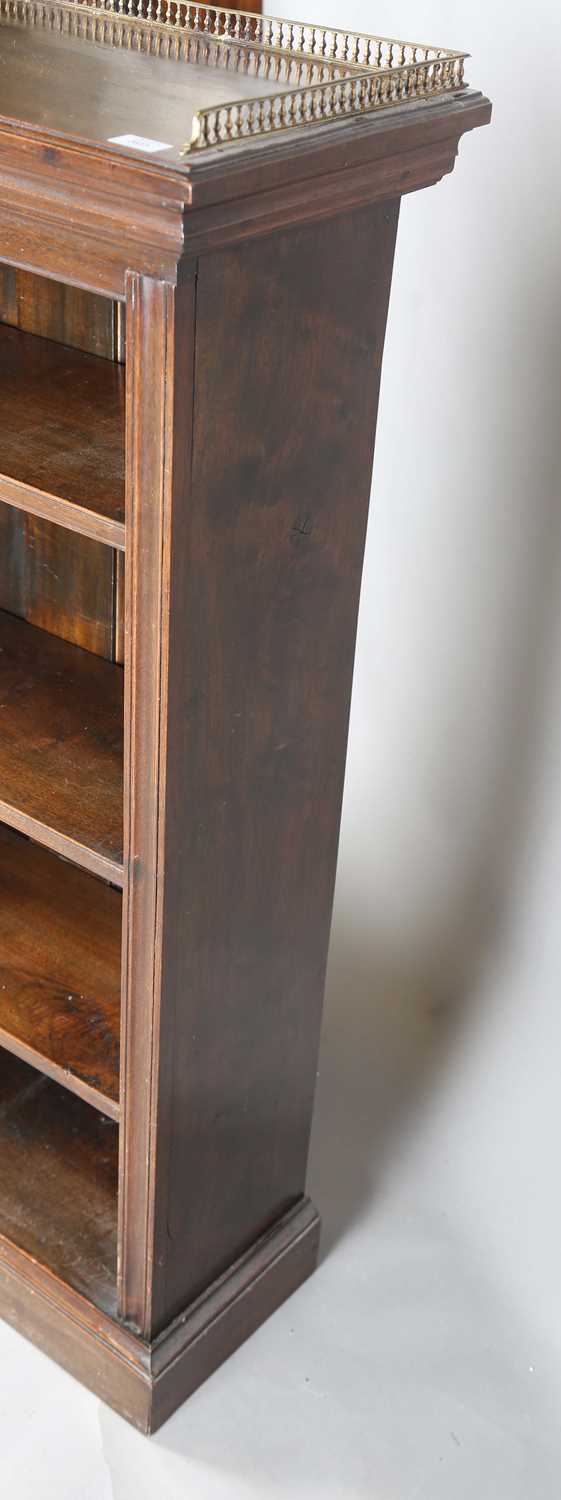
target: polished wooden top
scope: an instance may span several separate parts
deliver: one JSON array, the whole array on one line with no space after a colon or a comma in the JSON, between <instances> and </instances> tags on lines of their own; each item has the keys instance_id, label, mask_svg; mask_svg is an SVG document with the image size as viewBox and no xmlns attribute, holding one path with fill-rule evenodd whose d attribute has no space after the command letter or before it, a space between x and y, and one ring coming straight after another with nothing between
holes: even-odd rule
<instances>
[{"instance_id":1,"label":"polished wooden top","mask_svg":"<svg viewBox=\"0 0 561 1500\"><path fill-rule=\"evenodd\" d=\"M466 54L430 45L395 40L225 8L178 4L176 0L5 0L0 0L1 120L90 143L152 156L173 169L192 153L252 146L262 140L314 132L323 124L337 127L387 108L397 110L465 92L464 69Z\"/></svg>"},{"instance_id":2,"label":"polished wooden top","mask_svg":"<svg viewBox=\"0 0 561 1500\"><path fill-rule=\"evenodd\" d=\"M273 83L251 76L134 51L129 51L44 30L13 26L3 22L0 26L0 121L10 121L103 145L118 135L133 135L165 144L161 150L142 152L139 148L114 147L118 150L177 168L183 163L180 152L190 134L193 117L198 110L240 98L266 97L269 93L287 92L291 84Z\"/></svg>"}]
</instances>

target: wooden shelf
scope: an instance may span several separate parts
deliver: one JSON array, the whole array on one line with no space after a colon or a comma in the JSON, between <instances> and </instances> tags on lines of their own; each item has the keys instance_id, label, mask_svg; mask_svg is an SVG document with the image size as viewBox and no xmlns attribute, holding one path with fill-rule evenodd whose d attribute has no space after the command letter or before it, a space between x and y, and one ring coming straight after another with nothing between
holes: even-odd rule
<instances>
[{"instance_id":1,"label":"wooden shelf","mask_svg":"<svg viewBox=\"0 0 561 1500\"><path fill-rule=\"evenodd\" d=\"M93 873L121 886L123 882L123 669L0 610L0 819Z\"/></svg>"},{"instance_id":2,"label":"wooden shelf","mask_svg":"<svg viewBox=\"0 0 561 1500\"><path fill-rule=\"evenodd\" d=\"M0 500L122 549L125 543L124 510L125 368L109 360L0 324Z\"/></svg>"},{"instance_id":3,"label":"wooden shelf","mask_svg":"<svg viewBox=\"0 0 561 1500\"><path fill-rule=\"evenodd\" d=\"M2 1238L18 1246L107 1313L116 1314L118 1126L61 1087L45 1078L8 1053L0 1053L0 1259Z\"/></svg>"},{"instance_id":4,"label":"wooden shelf","mask_svg":"<svg viewBox=\"0 0 561 1500\"><path fill-rule=\"evenodd\" d=\"M6 828L0 827L0 1043L116 1120L119 1116L120 966L122 903L120 893Z\"/></svg>"}]
</instances>

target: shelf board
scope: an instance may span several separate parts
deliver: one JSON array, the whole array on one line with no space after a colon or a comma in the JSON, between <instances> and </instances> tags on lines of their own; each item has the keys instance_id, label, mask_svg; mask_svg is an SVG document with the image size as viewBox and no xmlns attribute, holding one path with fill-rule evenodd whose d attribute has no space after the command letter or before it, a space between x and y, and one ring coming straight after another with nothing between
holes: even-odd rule
<instances>
[{"instance_id":1,"label":"shelf board","mask_svg":"<svg viewBox=\"0 0 561 1500\"><path fill-rule=\"evenodd\" d=\"M117 885L123 885L123 669L0 610L0 819L75 863Z\"/></svg>"},{"instance_id":2,"label":"shelf board","mask_svg":"<svg viewBox=\"0 0 561 1500\"><path fill-rule=\"evenodd\" d=\"M122 899L119 892L0 825L0 1044L114 1119L119 1117L120 965Z\"/></svg>"},{"instance_id":3,"label":"shelf board","mask_svg":"<svg viewBox=\"0 0 561 1500\"><path fill-rule=\"evenodd\" d=\"M0 500L120 549L125 545L124 507L125 423L125 367L106 359L0 324Z\"/></svg>"},{"instance_id":4,"label":"shelf board","mask_svg":"<svg viewBox=\"0 0 561 1500\"><path fill-rule=\"evenodd\" d=\"M0 1237L20 1248L113 1317L116 1308L118 1126L65 1089L45 1078L9 1053L0 1053Z\"/></svg>"}]
</instances>

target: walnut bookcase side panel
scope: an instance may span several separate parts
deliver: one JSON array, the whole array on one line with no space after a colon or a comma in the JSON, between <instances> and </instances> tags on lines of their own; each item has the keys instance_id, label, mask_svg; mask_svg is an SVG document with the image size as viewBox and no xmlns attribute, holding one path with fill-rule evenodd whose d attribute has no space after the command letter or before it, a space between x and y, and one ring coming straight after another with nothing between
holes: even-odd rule
<instances>
[{"instance_id":1,"label":"walnut bookcase side panel","mask_svg":"<svg viewBox=\"0 0 561 1500\"><path fill-rule=\"evenodd\" d=\"M189 492L174 504L165 828L162 987L162 1027L174 1030L164 1085L170 1098L166 1166L157 1185L155 1323L167 1322L304 1194L339 831L360 585L370 490L379 385L399 206L396 201L203 256L198 270L192 478Z\"/></svg>"},{"instance_id":2,"label":"walnut bookcase side panel","mask_svg":"<svg viewBox=\"0 0 561 1500\"><path fill-rule=\"evenodd\" d=\"M129 590L131 640L129 721L131 846L129 858L126 1083L122 1311L150 1338L179 1313L295 1203L304 1191L337 849L363 548L369 499L378 390L398 213L396 202L288 231L200 258L194 302L190 284L167 293L140 278L129 306L131 460ZM135 1227L148 1224L143 1245Z\"/></svg>"}]
</instances>

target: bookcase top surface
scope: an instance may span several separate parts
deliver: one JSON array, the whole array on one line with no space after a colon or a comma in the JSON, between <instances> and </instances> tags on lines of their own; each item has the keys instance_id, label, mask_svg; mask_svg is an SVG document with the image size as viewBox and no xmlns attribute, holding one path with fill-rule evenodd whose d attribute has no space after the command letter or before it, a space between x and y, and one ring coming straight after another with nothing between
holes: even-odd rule
<instances>
[{"instance_id":1,"label":"bookcase top surface","mask_svg":"<svg viewBox=\"0 0 561 1500\"><path fill-rule=\"evenodd\" d=\"M422 44L397 41L234 11L179 4L179 0L0 0L0 116L4 121L94 144L178 170L204 153L252 147L273 135L287 145L321 123L340 124L391 106L399 109L464 90L464 54Z\"/></svg>"}]
</instances>

